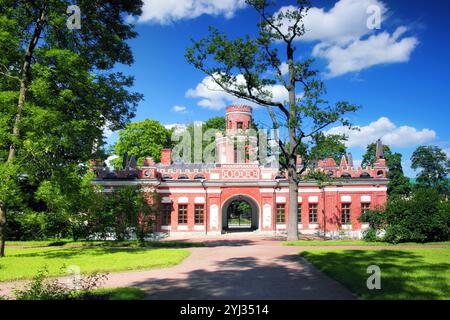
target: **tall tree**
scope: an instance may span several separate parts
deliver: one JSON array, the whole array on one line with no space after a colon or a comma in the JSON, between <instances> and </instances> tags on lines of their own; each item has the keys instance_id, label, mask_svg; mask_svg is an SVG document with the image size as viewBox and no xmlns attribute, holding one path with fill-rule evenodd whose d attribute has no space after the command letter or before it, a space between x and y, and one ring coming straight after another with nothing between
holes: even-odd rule
<instances>
[{"instance_id":1,"label":"tall tree","mask_svg":"<svg viewBox=\"0 0 450 320\"><path fill-rule=\"evenodd\" d=\"M417 184L418 186L435 188L440 194L448 195L450 190L449 173L450 175L450 160L442 149L436 146L419 146L414 152L411 157L412 164L411 167L416 170L419 169L420 171L417 175Z\"/></svg>"},{"instance_id":2,"label":"tall tree","mask_svg":"<svg viewBox=\"0 0 450 320\"><path fill-rule=\"evenodd\" d=\"M402 164L402 155L398 153L394 153L389 155L386 160L386 164L388 169L387 178L390 180L388 184L388 195L393 196L407 196L411 193L410 179L404 175Z\"/></svg>"},{"instance_id":3,"label":"tall tree","mask_svg":"<svg viewBox=\"0 0 450 320\"><path fill-rule=\"evenodd\" d=\"M38 185L57 176L63 177L67 170L100 155L97 151L103 143L103 128L120 129L134 114L134 110L142 95L128 91L134 78L108 71L117 63L132 64L133 58L129 45L125 41L136 36L132 26L125 21L126 15L140 15L142 4L140 0L99 1L81 0L74 1L64 0L0 0L0 92L1 124L0 134L6 134L6 139L0 146L0 160L5 165L16 168L18 172L9 172L14 176L25 177L26 183ZM3 251L5 238L6 210L12 202L9 196L0 198L0 256ZM68 28L68 21L71 15L69 7L76 4L80 10L81 29Z\"/></svg>"},{"instance_id":4,"label":"tall tree","mask_svg":"<svg viewBox=\"0 0 450 320\"><path fill-rule=\"evenodd\" d=\"M155 120L145 119L145 120L128 124L123 130L119 132L119 138L114 147L115 154L120 156L127 152L130 155L135 155L139 164L141 164L145 157L150 156L156 161L160 161L160 154L162 149L166 147L170 147L170 140L171 134L170 130L166 129L162 124ZM118 163L123 160L119 159Z\"/></svg>"},{"instance_id":5,"label":"tall tree","mask_svg":"<svg viewBox=\"0 0 450 320\"><path fill-rule=\"evenodd\" d=\"M274 1L264 0L246 0L247 4L259 14L258 35L254 37L248 35L230 40L227 35L212 27L209 36L193 43L191 47L187 49L186 56L189 63L206 74L224 91L234 96L257 104L267 108L275 129L284 129L287 133L287 140L278 139L282 155L280 165L288 172L289 190L289 199L288 240L298 239L297 207L298 191L298 184L309 163L310 148L299 148L305 141L318 135L329 125L339 122L346 126L351 125L345 117L348 112L355 112L359 107L347 102L337 102L334 106L322 97L326 92L324 83L319 79L317 71L312 69L313 59L301 60L295 44L306 31L303 22L310 6L308 1L297 0L297 6L290 6L277 12ZM280 85L288 91L288 101L275 101L269 87L274 85ZM282 71L282 62L287 63L288 69L287 75ZM302 163L297 163L298 149L301 149Z\"/></svg>"}]
</instances>

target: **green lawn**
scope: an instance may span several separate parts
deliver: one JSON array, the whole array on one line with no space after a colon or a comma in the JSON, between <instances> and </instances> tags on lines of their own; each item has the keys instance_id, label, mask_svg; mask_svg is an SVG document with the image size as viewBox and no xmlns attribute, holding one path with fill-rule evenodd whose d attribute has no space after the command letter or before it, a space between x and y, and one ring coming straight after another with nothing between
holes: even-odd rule
<instances>
[{"instance_id":1,"label":"green lawn","mask_svg":"<svg viewBox=\"0 0 450 320\"><path fill-rule=\"evenodd\" d=\"M385 242L369 242L362 240L300 240L296 241L284 241L283 244L289 246L394 246L397 244L393 244ZM446 245L450 246L450 240L445 242L439 242L417 243L400 243L396 245Z\"/></svg>"},{"instance_id":2,"label":"green lawn","mask_svg":"<svg viewBox=\"0 0 450 320\"><path fill-rule=\"evenodd\" d=\"M142 289L133 287L126 287L124 288L104 288L93 290L92 294L94 294L98 299L103 300L143 300L146 294Z\"/></svg>"},{"instance_id":3,"label":"green lawn","mask_svg":"<svg viewBox=\"0 0 450 320\"><path fill-rule=\"evenodd\" d=\"M148 241L141 244L136 241L75 241L63 239L61 240L21 241L7 241L6 244L7 247L73 247L142 247L165 248L177 248L200 247L204 247L206 244L198 242L198 243L179 241Z\"/></svg>"},{"instance_id":4,"label":"green lawn","mask_svg":"<svg viewBox=\"0 0 450 320\"><path fill-rule=\"evenodd\" d=\"M319 269L323 271L341 283L364 299L450 299L450 248L415 248L413 249L353 250L343 249L313 249L301 252L300 255L312 263ZM369 275L366 268L371 265L378 265L381 270L381 290L368 290L366 283Z\"/></svg>"},{"instance_id":5,"label":"green lawn","mask_svg":"<svg viewBox=\"0 0 450 320\"><path fill-rule=\"evenodd\" d=\"M74 247L69 245L59 246L41 246L21 248L22 247L7 246L6 257L0 259L0 281L9 281L21 279L30 279L36 274L38 270L46 266L51 276L66 275L66 268L73 265L79 266L82 273L86 274L96 272L112 272L128 270L159 268L167 267L175 265L179 263L191 253L185 249L177 248L176 243L169 243L169 248L141 247L109 247L104 243L99 243L95 246L80 246Z\"/></svg>"}]
</instances>

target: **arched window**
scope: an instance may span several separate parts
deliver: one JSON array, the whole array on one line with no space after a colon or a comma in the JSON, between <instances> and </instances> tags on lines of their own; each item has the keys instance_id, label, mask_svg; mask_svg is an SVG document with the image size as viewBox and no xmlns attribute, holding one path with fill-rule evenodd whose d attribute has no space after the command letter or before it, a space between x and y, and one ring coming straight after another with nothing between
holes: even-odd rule
<instances>
[{"instance_id":1,"label":"arched window","mask_svg":"<svg viewBox=\"0 0 450 320\"><path fill-rule=\"evenodd\" d=\"M327 172L327 176L330 177L332 177L334 174L334 172L330 170L330 171Z\"/></svg>"},{"instance_id":2,"label":"arched window","mask_svg":"<svg viewBox=\"0 0 450 320\"><path fill-rule=\"evenodd\" d=\"M279 175L275 177L275 180L286 180L286 177L284 176Z\"/></svg>"},{"instance_id":3,"label":"arched window","mask_svg":"<svg viewBox=\"0 0 450 320\"><path fill-rule=\"evenodd\" d=\"M340 176L345 179L351 178L351 175L348 173L344 173Z\"/></svg>"},{"instance_id":4,"label":"arched window","mask_svg":"<svg viewBox=\"0 0 450 320\"><path fill-rule=\"evenodd\" d=\"M172 180L172 177L169 175L164 175L163 177L162 175L162 180Z\"/></svg>"},{"instance_id":5,"label":"arched window","mask_svg":"<svg viewBox=\"0 0 450 320\"><path fill-rule=\"evenodd\" d=\"M360 178L371 178L370 174L366 172L363 172L360 176Z\"/></svg>"},{"instance_id":6,"label":"arched window","mask_svg":"<svg viewBox=\"0 0 450 320\"><path fill-rule=\"evenodd\" d=\"M205 180L205 177L202 175L198 175L194 177L194 180Z\"/></svg>"},{"instance_id":7,"label":"arched window","mask_svg":"<svg viewBox=\"0 0 450 320\"><path fill-rule=\"evenodd\" d=\"M184 175L182 175L178 177L178 180L188 180L189 179L188 176Z\"/></svg>"},{"instance_id":8,"label":"arched window","mask_svg":"<svg viewBox=\"0 0 450 320\"><path fill-rule=\"evenodd\" d=\"M377 170L377 176L380 177L384 175L384 171L383 170L379 170L378 172Z\"/></svg>"}]
</instances>

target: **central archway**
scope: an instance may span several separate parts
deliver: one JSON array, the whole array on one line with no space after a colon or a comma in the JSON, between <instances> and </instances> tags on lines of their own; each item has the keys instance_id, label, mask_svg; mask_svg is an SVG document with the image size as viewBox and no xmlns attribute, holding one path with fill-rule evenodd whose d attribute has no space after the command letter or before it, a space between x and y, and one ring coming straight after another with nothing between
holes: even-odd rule
<instances>
[{"instance_id":1,"label":"central archway","mask_svg":"<svg viewBox=\"0 0 450 320\"><path fill-rule=\"evenodd\" d=\"M222 209L222 231L248 231L257 230L259 226L259 207L256 201L250 197L243 195L238 195L230 198L223 204Z\"/></svg>"}]
</instances>

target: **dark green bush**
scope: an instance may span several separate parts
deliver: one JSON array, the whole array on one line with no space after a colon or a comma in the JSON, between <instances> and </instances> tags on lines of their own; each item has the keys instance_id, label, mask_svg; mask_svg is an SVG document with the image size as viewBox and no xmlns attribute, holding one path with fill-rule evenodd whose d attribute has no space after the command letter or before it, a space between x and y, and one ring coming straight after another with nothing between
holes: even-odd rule
<instances>
[{"instance_id":1,"label":"dark green bush","mask_svg":"<svg viewBox=\"0 0 450 320\"><path fill-rule=\"evenodd\" d=\"M385 209L373 211L369 212L361 217L361 221L370 223L371 228L378 230L385 229L385 233L384 240L392 243L407 242L422 242L445 241L450 239L450 207L449 202L445 199L435 190L431 188L419 188L414 190L411 198L404 198L396 197L389 199ZM372 237L372 235L367 236Z\"/></svg>"},{"instance_id":2,"label":"dark green bush","mask_svg":"<svg viewBox=\"0 0 450 320\"><path fill-rule=\"evenodd\" d=\"M375 228L371 227L364 233L363 239L366 241L370 242L374 242L378 240L377 237L377 230Z\"/></svg>"}]
</instances>

